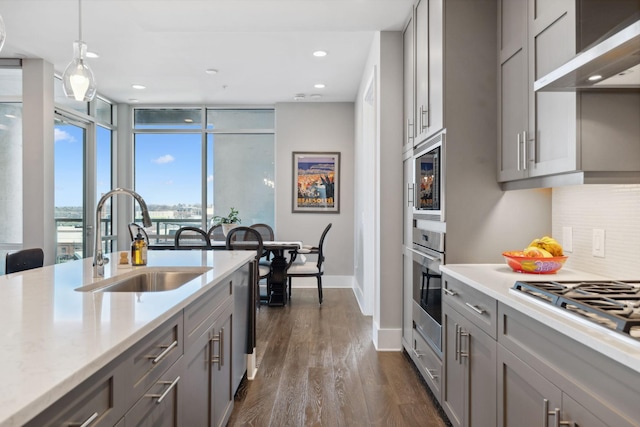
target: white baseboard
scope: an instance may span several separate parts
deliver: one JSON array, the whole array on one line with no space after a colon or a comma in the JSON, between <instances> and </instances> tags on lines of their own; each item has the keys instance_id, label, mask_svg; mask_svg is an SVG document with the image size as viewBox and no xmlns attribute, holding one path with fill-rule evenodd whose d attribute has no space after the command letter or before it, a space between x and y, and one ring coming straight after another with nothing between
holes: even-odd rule
<instances>
[{"instance_id":1,"label":"white baseboard","mask_svg":"<svg viewBox=\"0 0 640 427\"><path fill-rule=\"evenodd\" d=\"M402 351L402 328L385 329L381 329L375 320L373 323L373 332L372 336L374 345L377 351Z\"/></svg>"}]
</instances>

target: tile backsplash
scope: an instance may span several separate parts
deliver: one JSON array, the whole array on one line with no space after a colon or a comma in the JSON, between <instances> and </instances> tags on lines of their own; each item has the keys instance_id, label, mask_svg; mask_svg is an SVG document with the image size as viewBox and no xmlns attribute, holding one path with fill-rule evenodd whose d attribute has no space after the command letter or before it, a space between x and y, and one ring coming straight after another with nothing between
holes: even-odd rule
<instances>
[{"instance_id":1,"label":"tile backsplash","mask_svg":"<svg viewBox=\"0 0 640 427\"><path fill-rule=\"evenodd\" d=\"M627 279L640 280L640 185L587 185L560 187L552 189L552 236L563 244L563 227L572 227L573 252L565 252L569 256L565 267L602 275L615 279ZM605 229L604 258L593 257L592 253L594 229Z\"/></svg>"}]
</instances>

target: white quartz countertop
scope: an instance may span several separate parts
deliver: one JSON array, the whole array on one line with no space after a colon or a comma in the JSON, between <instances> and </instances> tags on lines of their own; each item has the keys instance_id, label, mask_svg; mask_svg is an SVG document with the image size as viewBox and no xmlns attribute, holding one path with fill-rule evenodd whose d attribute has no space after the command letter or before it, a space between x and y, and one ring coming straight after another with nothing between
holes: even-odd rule
<instances>
[{"instance_id":1,"label":"white quartz countertop","mask_svg":"<svg viewBox=\"0 0 640 427\"><path fill-rule=\"evenodd\" d=\"M117 264L118 254L110 254L111 262L105 266L105 279L151 267L212 267L208 272L173 291L141 293L79 292L75 288L93 284L102 279L93 279L92 258L12 274L0 277L0 323L2 330L0 344L0 427L20 426L114 359L128 348L250 260L254 254L246 251L149 251L147 267L120 268Z\"/></svg>"},{"instance_id":2,"label":"white quartz countertop","mask_svg":"<svg viewBox=\"0 0 640 427\"><path fill-rule=\"evenodd\" d=\"M633 278L615 278L596 275L563 268L555 274L549 275L526 274L513 272L506 264L451 264L440 267L442 272L465 283L569 337L584 344L622 364L640 373L640 341L604 327L566 311L557 308L546 303L527 296L517 291L510 290L517 281L546 281L550 280L561 281L586 280L633 280Z\"/></svg>"}]
</instances>

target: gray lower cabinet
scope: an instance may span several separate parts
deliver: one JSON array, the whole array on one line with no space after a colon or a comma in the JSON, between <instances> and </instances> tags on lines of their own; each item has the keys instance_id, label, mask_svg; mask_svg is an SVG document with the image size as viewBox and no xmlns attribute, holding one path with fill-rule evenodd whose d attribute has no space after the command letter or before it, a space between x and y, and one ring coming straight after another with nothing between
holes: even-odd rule
<instances>
[{"instance_id":1,"label":"gray lower cabinet","mask_svg":"<svg viewBox=\"0 0 640 427\"><path fill-rule=\"evenodd\" d=\"M442 405L453 426L475 426L480 427L496 425L496 341L468 319L454 309L451 305L443 304L444 350L444 387L442 395Z\"/></svg>"},{"instance_id":2,"label":"gray lower cabinet","mask_svg":"<svg viewBox=\"0 0 640 427\"><path fill-rule=\"evenodd\" d=\"M498 307L499 314L498 347L498 426L503 427L517 426L572 425L583 427L595 427L608 426L623 427L640 426L640 394L638 373L604 356L598 352L501 303Z\"/></svg>"},{"instance_id":3,"label":"gray lower cabinet","mask_svg":"<svg viewBox=\"0 0 640 427\"><path fill-rule=\"evenodd\" d=\"M124 418L124 427L177 427L181 425L181 412L183 409L183 395L182 390L184 382L182 376L183 367L182 365L183 359L181 356L170 368L160 375L155 382L134 405L127 413Z\"/></svg>"},{"instance_id":4,"label":"gray lower cabinet","mask_svg":"<svg viewBox=\"0 0 640 427\"><path fill-rule=\"evenodd\" d=\"M235 326L247 328L247 310L254 310L254 303L249 300L249 264L229 277L227 281L216 286L157 328L102 369L30 421L25 427L60 426L174 427L181 426L225 426L233 408L233 396L238 384L236 377L243 377L239 369L246 368L245 356L247 332L234 333ZM236 321L234 309L240 305L245 306L240 311L243 319ZM237 304L236 300L238 296L244 300ZM239 368L233 369L236 360Z\"/></svg>"},{"instance_id":5,"label":"gray lower cabinet","mask_svg":"<svg viewBox=\"0 0 640 427\"><path fill-rule=\"evenodd\" d=\"M211 317L208 328L195 340L185 353L184 357L185 361L184 378L189 387L185 392L184 399L183 426L224 426L231 412L233 400L232 379L232 354L231 349L233 305L229 303L221 306Z\"/></svg>"}]
</instances>

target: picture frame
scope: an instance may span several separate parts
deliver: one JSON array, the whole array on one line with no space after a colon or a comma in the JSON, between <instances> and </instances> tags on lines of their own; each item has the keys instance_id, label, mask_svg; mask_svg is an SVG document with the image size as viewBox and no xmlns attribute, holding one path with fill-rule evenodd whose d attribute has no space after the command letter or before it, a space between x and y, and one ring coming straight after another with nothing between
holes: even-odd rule
<instances>
[{"instance_id":1,"label":"picture frame","mask_svg":"<svg viewBox=\"0 0 640 427\"><path fill-rule=\"evenodd\" d=\"M293 158L292 213L339 213L340 209L339 203L340 197L340 152L293 152Z\"/></svg>"}]
</instances>

